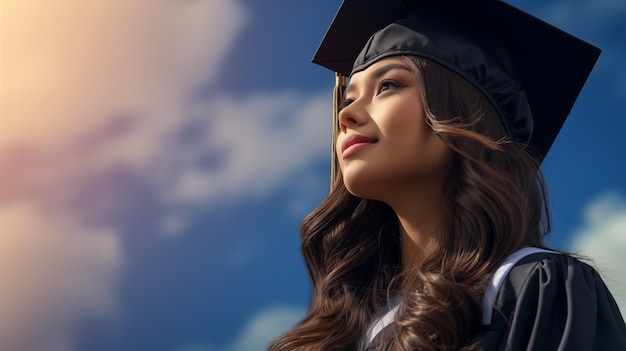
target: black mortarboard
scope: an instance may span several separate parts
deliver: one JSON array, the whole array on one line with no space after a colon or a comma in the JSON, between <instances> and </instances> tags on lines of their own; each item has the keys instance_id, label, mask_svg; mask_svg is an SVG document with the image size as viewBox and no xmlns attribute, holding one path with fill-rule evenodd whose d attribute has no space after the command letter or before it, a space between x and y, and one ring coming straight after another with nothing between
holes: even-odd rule
<instances>
[{"instance_id":1,"label":"black mortarboard","mask_svg":"<svg viewBox=\"0 0 626 351\"><path fill-rule=\"evenodd\" d=\"M342 76L348 76L367 67L382 57L401 55L417 55L433 60L461 75L482 92L498 112L508 133L515 141L530 145L543 159L554 141L600 53L599 49L499 0L344 0L312 61L338 73L340 83Z\"/></svg>"}]
</instances>

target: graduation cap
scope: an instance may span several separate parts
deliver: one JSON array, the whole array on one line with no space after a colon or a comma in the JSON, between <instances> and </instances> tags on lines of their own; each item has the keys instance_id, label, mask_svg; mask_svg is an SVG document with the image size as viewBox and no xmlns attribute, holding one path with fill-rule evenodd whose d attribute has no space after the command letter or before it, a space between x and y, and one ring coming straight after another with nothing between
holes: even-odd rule
<instances>
[{"instance_id":1,"label":"graduation cap","mask_svg":"<svg viewBox=\"0 0 626 351\"><path fill-rule=\"evenodd\" d=\"M459 74L485 95L498 113L507 132L512 139L533 148L540 158L544 158L558 134L600 53L599 49L502 1L496 0L344 0L313 58L313 62L336 72L333 141L336 137L338 121L337 103L342 97L346 77L365 69L378 60L389 56L414 55L432 60ZM331 179L333 180L336 166L334 145L333 147Z\"/></svg>"}]
</instances>

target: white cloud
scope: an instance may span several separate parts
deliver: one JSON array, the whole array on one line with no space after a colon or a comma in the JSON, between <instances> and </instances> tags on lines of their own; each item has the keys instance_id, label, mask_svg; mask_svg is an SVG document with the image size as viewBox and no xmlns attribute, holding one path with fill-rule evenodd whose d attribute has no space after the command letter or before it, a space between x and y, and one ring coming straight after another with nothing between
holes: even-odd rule
<instances>
[{"instance_id":1,"label":"white cloud","mask_svg":"<svg viewBox=\"0 0 626 351\"><path fill-rule=\"evenodd\" d=\"M328 192L329 190L329 185L328 178L322 179L318 175L308 174L303 174L298 177L298 181L293 184L292 196L286 200L285 207L285 211L294 219L300 220L312 211ZM328 170L330 170L330 166L329 164Z\"/></svg>"},{"instance_id":2,"label":"white cloud","mask_svg":"<svg viewBox=\"0 0 626 351\"><path fill-rule=\"evenodd\" d=\"M592 258L595 266L599 269L605 282L614 296L622 312L626 315L626 261L624 257L626 250L626 205L626 200L614 193L608 193L592 201L585 209L585 222L584 227L575 233L572 243L572 250Z\"/></svg>"},{"instance_id":3,"label":"white cloud","mask_svg":"<svg viewBox=\"0 0 626 351\"><path fill-rule=\"evenodd\" d=\"M294 93L255 94L245 97L215 96L191 106L188 94L214 80L235 39L246 22L247 15L237 0L168 1L164 0L67 1L48 3L32 0L4 0L3 7L2 90L0 94L0 168L4 171L0 191L0 312L0 349L71 350L77 323L88 316L110 321L119 317L116 291L123 267L122 241L115 218L98 219L105 227L94 227L83 212L113 213L135 195L116 188L117 183L100 186L99 179L120 169L153 191L162 205L172 210L157 225L164 235L178 236L191 219L188 210L198 205L234 203L245 197L265 196L301 174L311 161L327 155L330 105L328 96L305 96ZM304 311L279 307L256 317L229 350L257 350L259 343L266 343L297 321ZM243 250L230 264L238 267L254 254Z\"/></svg>"},{"instance_id":4,"label":"white cloud","mask_svg":"<svg viewBox=\"0 0 626 351\"><path fill-rule=\"evenodd\" d=\"M174 154L168 152L174 133L187 125L187 97L199 86L213 80L248 16L237 0L172 1L166 0L119 0L43 2L34 0L2 0L2 63L0 67L0 168L3 172L0 192L0 350L71 350L78 323L88 316L111 322L120 317L116 293L123 266L120 232L114 218L107 218L102 226L95 227L84 215L80 200L88 197L85 205L98 213L124 206L128 196L111 184L106 187L89 187L105 174L121 169L140 180L161 184L150 172L159 169L159 162ZM175 235L185 224L186 218L174 212L160 224L166 234ZM168 161L166 168L179 161Z\"/></svg>"},{"instance_id":5,"label":"white cloud","mask_svg":"<svg viewBox=\"0 0 626 351\"><path fill-rule=\"evenodd\" d=\"M328 96L308 97L289 92L242 97L218 96L191 106L187 93L212 80L246 18L245 13L235 1L169 1L109 2L87 5L77 0L73 0L58 7L50 8L51 15L31 19L43 21L42 27L24 38L26 43L46 39L58 46L46 64L32 64L47 54L37 50L38 45L23 45L7 39L7 48L18 49L6 59L7 72L22 72L36 68L45 70L35 78L23 80L19 74L8 75L2 106L3 127L0 133L0 165L12 171L0 189L0 196L23 197L29 192L50 189L50 196L68 197L66 188L81 184L74 179L92 179L114 168L124 168L153 186L162 199L174 206L189 203L238 201L242 196L251 197L267 195L316 158L325 157L329 149L330 107ZM12 18L33 9L26 3L20 7L16 5ZM202 161L213 156L220 158L218 167L208 167ZM196 138L181 137L180 132L192 130ZM59 194L52 189L64 189Z\"/></svg>"},{"instance_id":6,"label":"white cloud","mask_svg":"<svg viewBox=\"0 0 626 351\"><path fill-rule=\"evenodd\" d=\"M113 321L119 316L116 295L117 282L123 263L118 233L109 228L88 228L65 216L60 216L52 210L39 208L27 203L17 203L0 207L0 282L0 350L38 350L65 351L71 349L76 324L81 318L90 317Z\"/></svg>"},{"instance_id":7,"label":"white cloud","mask_svg":"<svg viewBox=\"0 0 626 351\"><path fill-rule=\"evenodd\" d=\"M205 132L183 145L170 144L163 148L163 153L169 159L158 163L150 173L159 175L165 200L172 203L202 201L224 204L245 197L250 198L265 195L284 184L300 170L308 166L312 161L326 156L330 146L330 103L327 96L322 95L311 98L288 93L271 95L259 95L243 98L221 97L208 101L201 115L208 116L195 126ZM208 167L197 161L216 150L224 155L218 167Z\"/></svg>"},{"instance_id":8,"label":"white cloud","mask_svg":"<svg viewBox=\"0 0 626 351\"><path fill-rule=\"evenodd\" d=\"M306 311L302 308L277 306L266 310L253 317L236 340L227 351L257 351L264 348L274 339L296 325L304 316Z\"/></svg>"},{"instance_id":9,"label":"white cloud","mask_svg":"<svg viewBox=\"0 0 626 351\"><path fill-rule=\"evenodd\" d=\"M100 126L113 115L129 113L137 118L150 118L153 130L166 127L168 122L175 123L177 107L186 94L197 85L213 79L246 19L245 12L237 1L223 0L199 1L139 0L90 1L70 0L46 4L35 0L4 0L3 67L3 87L0 105L3 127L0 131L0 148L27 140L46 146L63 144L64 140L73 139ZM167 119L155 120L154 109L171 113Z\"/></svg>"},{"instance_id":10,"label":"white cloud","mask_svg":"<svg viewBox=\"0 0 626 351\"><path fill-rule=\"evenodd\" d=\"M280 306L275 306L262 311L252 317L245 327L231 344L224 348L211 347L200 343L175 349L178 351L257 351L266 349L268 344L273 340L292 328L304 317L306 312L305 308L300 307Z\"/></svg>"},{"instance_id":11,"label":"white cloud","mask_svg":"<svg viewBox=\"0 0 626 351\"><path fill-rule=\"evenodd\" d=\"M164 236L176 237L182 233L186 226L187 218L182 214L179 213L175 214L169 214L164 216L157 221L159 221L158 226Z\"/></svg>"}]
</instances>

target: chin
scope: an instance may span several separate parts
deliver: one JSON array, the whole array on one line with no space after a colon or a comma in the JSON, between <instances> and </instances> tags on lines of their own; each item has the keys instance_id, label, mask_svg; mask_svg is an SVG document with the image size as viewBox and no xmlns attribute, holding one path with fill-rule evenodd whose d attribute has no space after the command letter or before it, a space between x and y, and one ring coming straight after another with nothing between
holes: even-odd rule
<instances>
[{"instance_id":1,"label":"chin","mask_svg":"<svg viewBox=\"0 0 626 351\"><path fill-rule=\"evenodd\" d=\"M381 185L381 181L370 178L360 177L349 177L343 176L344 184L347 190L353 195L360 198L371 200L377 200L382 201L381 190L383 188Z\"/></svg>"},{"instance_id":2,"label":"chin","mask_svg":"<svg viewBox=\"0 0 626 351\"><path fill-rule=\"evenodd\" d=\"M348 164L344 164L342 171L344 185L349 192L355 196L363 199L383 201L388 194L394 191L394 186L398 184L398 170L393 168L393 165L382 163L366 162L362 160L351 160Z\"/></svg>"}]
</instances>

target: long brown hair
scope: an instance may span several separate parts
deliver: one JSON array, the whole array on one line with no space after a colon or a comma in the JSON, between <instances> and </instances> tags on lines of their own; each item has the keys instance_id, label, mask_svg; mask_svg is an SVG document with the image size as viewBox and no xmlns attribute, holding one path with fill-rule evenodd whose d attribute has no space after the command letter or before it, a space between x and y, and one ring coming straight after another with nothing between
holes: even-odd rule
<instances>
[{"instance_id":1,"label":"long brown hair","mask_svg":"<svg viewBox=\"0 0 626 351\"><path fill-rule=\"evenodd\" d=\"M444 191L444 237L433 254L427 256L421 266L409 272L402 272L398 220L392 209L383 202L359 198L348 192L339 173L328 197L301 224L302 250L313 288L309 311L298 326L273 342L269 347L270 351L304 350L355 350L371 320L387 306L391 295L396 294L402 297L402 303L396 317L391 341L393 350L471 350L476 346L481 320L481 299L491 272L511 253L523 246L542 246L542 238L550 229L545 186L539 167L540 162L532 151L508 138L497 114L486 98L466 80L435 62L414 56L406 56L405 60L410 66L421 89L426 122L454 152L454 166Z\"/></svg>"}]
</instances>

